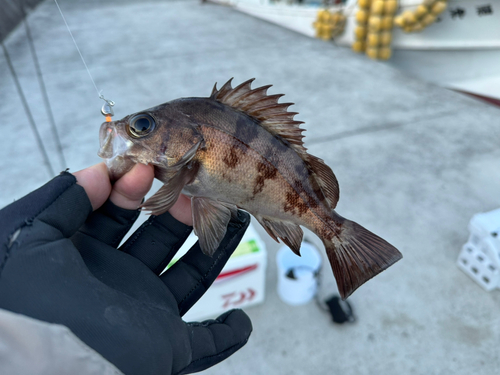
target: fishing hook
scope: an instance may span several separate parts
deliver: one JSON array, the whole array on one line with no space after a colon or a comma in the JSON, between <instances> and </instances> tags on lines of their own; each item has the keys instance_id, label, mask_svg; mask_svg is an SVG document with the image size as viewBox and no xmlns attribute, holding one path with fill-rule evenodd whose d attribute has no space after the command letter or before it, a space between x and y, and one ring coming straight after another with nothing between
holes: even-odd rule
<instances>
[{"instance_id":1,"label":"fishing hook","mask_svg":"<svg viewBox=\"0 0 500 375\"><path fill-rule=\"evenodd\" d=\"M115 102L111 100L106 99L102 94L99 94L99 98L105 101L101 109L101 113L106 117L106 122L111 122L112 120L111 118L114 114L113 108L112 108L115 104Z\"/></svg>"}]
</instances>

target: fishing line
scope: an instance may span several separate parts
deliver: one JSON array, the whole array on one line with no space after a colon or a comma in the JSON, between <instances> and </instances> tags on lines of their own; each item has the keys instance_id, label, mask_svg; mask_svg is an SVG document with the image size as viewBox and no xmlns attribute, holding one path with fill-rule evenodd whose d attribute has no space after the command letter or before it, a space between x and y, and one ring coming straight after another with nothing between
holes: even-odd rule
<instances>
[{"instance_id":1,"label":"fishing line","mask_svg":"<svg viewBox=\"0 0 500 375\"><path fill-rule=\"evenodd\" d=\"M54 176L54 171L51 166L49 158L45 148L43 144L42 139L39 133L25 96L19 81L13 65L11 61L10 56L5 46L3 41L1 41L2 48L6 59L7 64L10 70L19 95L22 103L26 112L30 125L35 136L36 141L39 149L42 154L45 164L49 172L50 177Z\"/></svg>"},{"instance_id":2,"label":"fishing line","mask_svg":"<svg viewBox=\"0 0 500 375\"><path fill-rule=\"evenodd\" d=\"M106 101L101 110L101 112L106 118L107 122L111 121L111 116L114 115L112 107L116 104L111 100L106 99L101 93L98 88L85 61L83 56L73 35L64 15L59 5L57 0L54 1L65 24L68 31L79 54L89 76L93 84L100 99Z\"/></svg>"},{"instance_id":3,"label":"fishing line","mask_svg":"<svg viewBox=\"0 0 500 375\"><path fill-rule=\"evenodd\" d=\"M63 20L70 35L79 54L83 63L92 82L96 90L99 97L101 97L101 93L98 89L94 80L86 63L81 52L73 35L66 20L62 11L57 1L58 0L54 0L55 3L58 9Z\"/></svg>"},{"instance_id":4,"label":"fishing line","mask_svg":"<svg viewBox=\"0 0 500 375\"><path fill-rule=\"evenodd\" d=\"M52 110L48 96L45 84L41 70L39 62L31 32L28 22L27 18L27 14L23 4L21 2L21 8L24 20L25 29L29 44L39 84L47 114L51 125L52 131L55 141L62 170L63 168L64 170L67 166L64 155L62 146Z\"/></svg>"}]
</instances>

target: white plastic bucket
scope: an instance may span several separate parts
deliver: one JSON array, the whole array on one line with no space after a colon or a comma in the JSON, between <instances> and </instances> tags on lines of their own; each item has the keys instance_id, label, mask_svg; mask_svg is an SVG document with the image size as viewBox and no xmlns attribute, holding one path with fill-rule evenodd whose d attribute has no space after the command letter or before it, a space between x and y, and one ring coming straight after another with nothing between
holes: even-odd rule
<instances>
[{"instance_id":1,"label":"white plastic bucket","mask_svg":"<svg viewBox=\"0 0 500 375\"><path fill-rule=\"evenodd\" d=\"M307 303L314 298L317 292L318 283L317 280L322 261L321 257L317 249L309 243L303 242L300 250L301 256L299 257L286 246L281 247L278 251L276 256L278 271L278 279L277 292L282 301L290 305L299 305Z\"/></svg>"}]
</instances>

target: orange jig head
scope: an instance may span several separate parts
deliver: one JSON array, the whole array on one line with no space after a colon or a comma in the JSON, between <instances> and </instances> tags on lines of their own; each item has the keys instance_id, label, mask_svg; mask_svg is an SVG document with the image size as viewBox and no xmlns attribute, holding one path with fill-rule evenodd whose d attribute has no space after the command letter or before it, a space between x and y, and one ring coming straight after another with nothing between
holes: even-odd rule
<instances>
[{"instance_id":1,"label":"orange jig head","mask_svg":"<svg viewBox=\"0 0 500 375\"><path fill-rule=\"evenodd\" d=\"M112 121L112 117L114 114L113 108L112 108L115 104L113 101L105 99L104 96L100 95L100 98L104 100L105 102L102 107L101 109L101 113L105 116L106 122L110 122Z\"/></svg>"}]
</instances>

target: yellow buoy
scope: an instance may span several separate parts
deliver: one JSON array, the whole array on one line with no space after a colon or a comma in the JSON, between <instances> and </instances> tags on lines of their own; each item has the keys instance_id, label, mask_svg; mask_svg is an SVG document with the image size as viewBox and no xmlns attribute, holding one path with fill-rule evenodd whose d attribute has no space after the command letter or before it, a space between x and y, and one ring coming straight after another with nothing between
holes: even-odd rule
<instances>
[{"instance_id":1,"label":"yellow buoy","mask_svg":"<svg viewBox=\"0 0 500 375\"><path fill-rule=\"evenodd\" d=\"M320 10L319 12L318 10L317 17L317 22L320 22L321 23L325 21L325 10Z\"/></svg>"},{"instance_id":2,"label":"yellow buoy","mask_svg":"<svg viewBox=\"0 0 500 375\"><path fill-rule=\"evenodd\" d=\"M367 38L367 43L369 47L376 47L379 45L380 41L380 34L378 33L369 32Z\"/></svg>"},{"instance_id":3,"label":"yellow buoy","mask_svg":"<svg viewBox=\"0 0 500 375\"><path fill-rule=\"evenodd\" d=\"M370 32L371 31L379 31L381 30L382 22L382 18L378 16L370 16L368 23Z\"/></svg>"},{"instance_id":4,"label":"yellow buoy","mask_svg":"<svg viewBox=\"0 0 500 375\"><path fill-rule=\"evenodd\" d=\"M405 26L405 20L403 16L398 16L394 18L394 24L402 28Z\"/></svg>"},{"instance_id":5,"label":"yellow buoy","mask_svg":"<svg viewBox=\"0 0 500 375\"><path fill-rule=\"evenodd\" d=\"M406 33L409 33L413 31L413 26L411 25L406 25L403 27L403 31Z\"/></svg>"},{"instance_id":6,"label":"yellow buoy","mask_svg":"<svg viewBox=\"0 0 500 375\"><path fill-rule=\"evenodd\" d=\"M359 25L355 27L355 35L356 39L360 40L365 38L367 34L367 29L365 26Z\"/></svg>"},{"instance_id":7,"label":"yellow buoy","mask_svg":"<svg viewBox=\"0 0 500 375\"><path fill-rule=\"evenodd\" d=\"M372 2L371 7L371 14L376 15L382 15L384 12L384 8L385 2L382 0L376 0Z\"/></svg>"},{"instance_id":8,"label":"yellow buoy","mask_svg":"<svg viewBox=\"0 0 500 375\"><path fill-rule=\"evenodd\" d=\"M392 33L390 32L384 32L380 34L380 36L379 41L381 45L388 46L391 44L392 40Z\"/></svg>"},{"instance_id":9,"label":"yellow buoy","mask_svg":"<svg viewBox=\"0 0 500 375\"><path fill-rule=\"evenodd\" d=\"M426 6L427 8L431 8L437 0L424 0L422 3L422 5Z\"/></svg>"},{"instance_id":10,"label":"yellow buoy","mask_svg":"<svg viewBox=\"0 0 500 375\"><path fill-rule=\"evenodd\" d=\"M386 47L384 47L380 49L378 53L378 58L382 60L387 60L391 57L392 53L390 48Z\"/></svg>"},{"instance_id":11,"label":"yellow buoy","mask_svg":"<svg viewBox=\"0 0 500 375\"><path fill-rule=\"evenodd\" d=\"M360 24L366 24L368 20L369 16L369 12L365 10L361 9L356 13L356 21Z\"/></svg>"},{"instance_id":12,"label":"yellow buoy","mask_svg":"<svg viewBox=\"0 0 500 375\"><path fill-rule=\"evenodd\" d=\"M434 14L430 13L423 17L421 21L422 25L427 26L431 24L435 21L437 17Z\"/></svg>"},{"instance_id":13,"label":"yellow buoy","mask_svg":"<svg viewBox=\"0 0 500 375\"><path fill-rule=\"evenodd\" d=\"M312 24L316 31L316 37L320 38L324 40L329 40L337 36L343 32L345 25L345 16L339 12L332 13L327 10L320 10L317 14L317 20Z\"/></svg>"},{"instance_id":14,"label":"yellow buoy","mask_svg":"<svg viewBox=\"0 0 500 375\"><path fill-rule=\"evenodd\" d=\"M410 25L416 23L417 20L415 15L412 11L406 10L408 11L403 12L402 17L404 18L405 22L406 25Z\"/></svg>"},{"instance_id":15,"label":"yellow buoy","mask_svg":"<svg viewBox=\"0 0 500 375\"><path fill-rule=\"evenodd\" d=\"M367 56L371 58L385 60L391 58L392 29L396 26L400 27L405 33L415 32L419 32L431 24L436 21L437 16L446 9L448 0L420 0L420 4L411 7L413 10L407 10L396 16L395 15L399 8L399 0L357 0L359 9L355 16L358 24L354 31L355 35L355 41L352 46L353 50L360 52L364 50Z\"/></svg>"},{"instance_id":16,"label":"yellow buoy","mask_svg":"<svg viewBox=\"0 0 500 375\"><path fill-rule=\"evenodd\" d=\"M377 59L378 55L379 49L374 47L370 47L366 49L366 55L371 58L373 59Z\"/></svg>"},{"instance_id":17,"label":"yellow buoy","mask_svg":"<svg viewBox=\"0 0 500 375\"><path fill-rule=\"evenodd\" d=\"M366 46L364 41L363 41L358 40L353 43L352 48L355 52L361 52L365 51Z\"/></svg>"},{"instance_id":18,"label":"yellow buoy","mask_svg":"<svg viewBox=\"0 0 500 375\"><path fill-rule=\"evenodd\" d=\"M446 2L442 1L438 1L432 6L431 10L432 14L437 15L438 15L443 12L446 8L447 6Z\"/></svg>"},{"instance_id":19,"label":"yellow buoy","mask_svg":"<svg viewBox=\"0 0 500 375\"><path fill-rule=\"evenodd\" d=\"M382 19L382 24L381 26L382 30L391 30L393 27L394 18L391 16L384 16Z\"/></svg>"},{"instance_id":20,"label":"yellow buoy","mask_svg":"<svg viewBox=\"0 0 500 375\"><path fill-rule=\"evenodd\" d=\"M392 15L395 14L396 10L397 10L398 4L397 0L388 0L384 2L384 14L388 15Z\"/></svg>"},{"instance_id":21,"label":"yellow buoy","mask_svg":"<svg viewBox=\"0 0 500 375\"><path fill-rule=\"evenodd\" d=\"M358 6L361 8L367 9L370 8L371 2L371 0L358 0Z\"/></svg>"},{"instance_id":22,"label":"yellow buoy","mask_svg":"<svg viewBox=\"0 0 500 375\"><path fill-rule=\"evenodd\" d=\"M392 30L395 22L395 14L399 6L399 0L357 0L359 11L356 14L357 26L354 31L355 41L352 46L353 50L359 52L364 51L367 56L373 59L386 59L390 58L391 54ZM417 20L411 11L408 17L411 22L415 23ZM399 17L399 21L403 27L408 21L403 17Z\"/></svg>"},{"instance_id":23,"label":"yellow buoy","mask_svg":"<svg viewBox=\"0 0 500 375\"><path fill-rule=\"evenodd\" d=\"M425 6L421 4L422 5L419 5L415 11L415 14L416 18L420 19L421 18L424 16L429 13L429 9Z\"/></svg>"}]
</instances>

